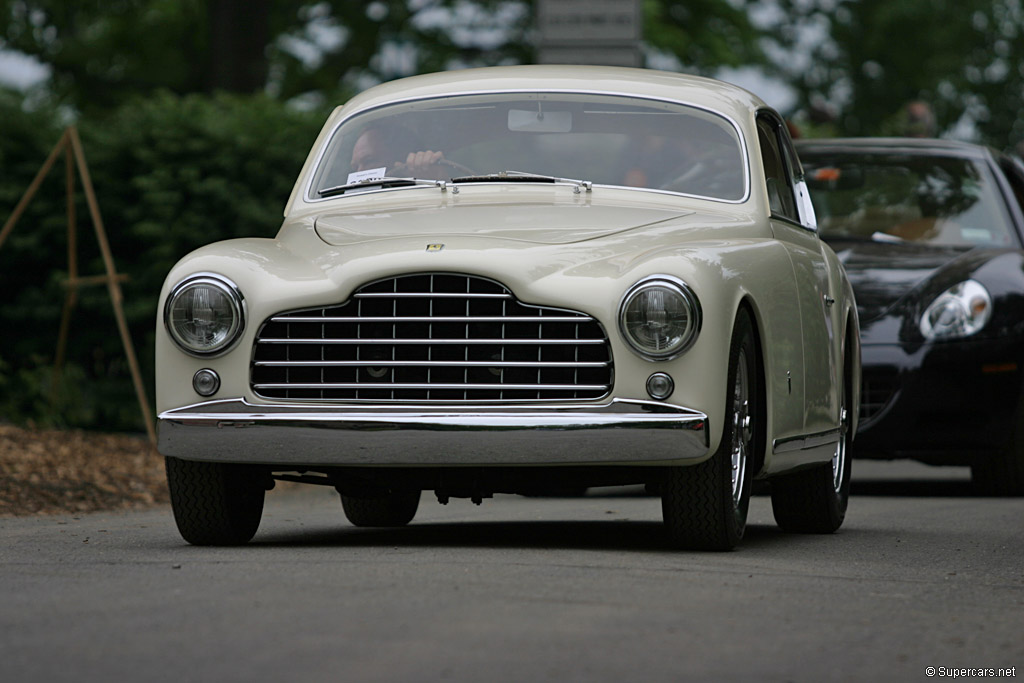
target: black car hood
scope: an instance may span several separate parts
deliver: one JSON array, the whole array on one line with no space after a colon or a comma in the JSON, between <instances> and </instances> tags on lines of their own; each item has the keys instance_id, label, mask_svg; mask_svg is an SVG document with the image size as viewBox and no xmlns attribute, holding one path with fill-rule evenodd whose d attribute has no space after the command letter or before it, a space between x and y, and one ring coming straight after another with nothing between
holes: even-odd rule
<instances>
[{"instance_id":1,"label":"black car hood","mask_svg":"<svg viewBox=\"0 0 1024 683\"><path fill-rule=\"evenodd\" d=\"M969 278L974 269L990 257L994 250L965 247L940 246L912 243L891 243L827 239L843 264L854 291L861 323L869 323L883 316L901 301L932 280L947 279L938 274L949 271L950 286L963 279Z\"/></svg>"}]
</instances>

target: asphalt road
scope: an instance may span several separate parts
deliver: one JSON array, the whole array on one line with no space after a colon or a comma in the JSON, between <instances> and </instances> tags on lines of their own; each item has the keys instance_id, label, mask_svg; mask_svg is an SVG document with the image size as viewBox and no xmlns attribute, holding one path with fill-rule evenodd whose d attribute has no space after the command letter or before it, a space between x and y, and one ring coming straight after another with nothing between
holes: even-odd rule
<instances>
[{"instance_id":1,"label":"asphalt road","mask_svg":"<svg viewBox=\"0 0 1024 683\"><path fill-rule=\"evenodd\" d=\"M927 680L926 667L1014 668L1024 677L1024 499L982 499L969 496L966 469L934 469L908 463L857 463L850 511L842 531L832 536L794 536L776 530L767 496L754 497L747 537L732 553L686 553L669 550L663 542L658 501L632 490L599 489L580 499L531 499L503 495L478 507L462 499L443 507L426 498L415 523L402 530L361 530L347 525L334 491L313 488L271 492L260 531L251 545L240 548L195 548L181 542L168 509L139 513L0 520L0 681L474 681Z\"/></svg>"}]
</instances>

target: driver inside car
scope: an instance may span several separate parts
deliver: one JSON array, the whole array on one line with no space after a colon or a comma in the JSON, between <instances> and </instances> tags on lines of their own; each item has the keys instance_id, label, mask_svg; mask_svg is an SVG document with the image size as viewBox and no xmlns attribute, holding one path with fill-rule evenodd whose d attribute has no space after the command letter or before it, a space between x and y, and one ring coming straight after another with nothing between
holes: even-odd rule
<instances>
[{"instance_id":1,"label":"driver inside car","mask_svg":"<svg viewBox=\"0 0 1024 683\"><path fill-rule=\"evenodd\" d=\"M359 136L353 148L351 162L352 173L383 169L382 175L400 177L412 177L439 180L446 179L450 174L446 168L444 155L442 151L425 150L412 132L402 127L375 124L364 130Z\"/></svg>"}]
</instances>

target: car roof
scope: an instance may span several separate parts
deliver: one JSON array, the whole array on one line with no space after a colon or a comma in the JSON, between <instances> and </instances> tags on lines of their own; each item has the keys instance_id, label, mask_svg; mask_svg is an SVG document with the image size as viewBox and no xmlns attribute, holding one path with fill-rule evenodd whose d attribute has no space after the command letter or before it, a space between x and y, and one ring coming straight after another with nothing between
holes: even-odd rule
<instances>
[{"instance_id":1,"label":"car roof","mask_svg":"<svg viewBox=\"0 0 1024 683\"><path fill-rule=\"evenodd\" d=\"M516 66L476 68L428 74L395 80L371 88L353 97L342 109L345 115L396 101L476 92L529 91L545 90L552 91L596 92L685 102L730 115L737 119L754 110L767 107L763 100L741 87L713 79L658 70L617 67L562 65L524 65Z\"/></svg>"},{"instance_id":2,"label":"car roof","mask_svg":"<svg viewBox=\"0 0 1024 683\"><path fill-rule=\"evenodd\" d=\"M908 154L927 155L958 156L968 158L981 158L989 156L988 148L973 143L933 138L885 137L799 139L794 141L799 152L868 153L889 153L896 152Z\"/></svg>"}]
</instances>

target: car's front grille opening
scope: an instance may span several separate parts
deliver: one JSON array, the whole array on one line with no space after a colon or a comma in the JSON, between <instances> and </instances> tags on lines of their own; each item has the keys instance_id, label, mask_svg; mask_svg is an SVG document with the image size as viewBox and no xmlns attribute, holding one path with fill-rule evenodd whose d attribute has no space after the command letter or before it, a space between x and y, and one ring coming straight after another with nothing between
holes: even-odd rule
<instances>
[{"instance_id":1,"label":"car's front grille opening","mask_svg":"<svg viewBox=\"0 0 1024 683\"><path fill-rule=\"evenodd\" d=\"M872 419L881 413L892 400L899 386L899 375L896 367L882 366L863 370L861 390L860 419L865 422Z\"/></svg>"},{"instance_id":2,"label":"car's front grille opening","mask_svg":"<svg viewBox=\"0 0 1024 683\"><path fill-rule=\"evenodd\" d=\"M346 303L324 308L280 313L265 321L258 333L251 374L252 388L261 397L276 399L378 401L387 402L548 401L597 399L610 393L613 369L607 337L597 320L578 312L519 303L505 286L483 278L454 274L420 274L390 278L361 287Z\"/></svg>"}]
</instances>

